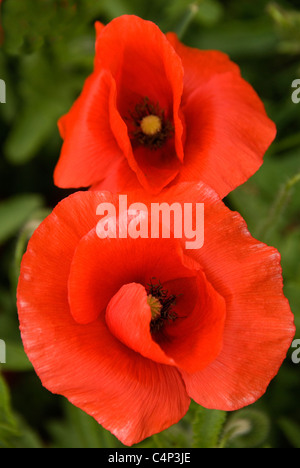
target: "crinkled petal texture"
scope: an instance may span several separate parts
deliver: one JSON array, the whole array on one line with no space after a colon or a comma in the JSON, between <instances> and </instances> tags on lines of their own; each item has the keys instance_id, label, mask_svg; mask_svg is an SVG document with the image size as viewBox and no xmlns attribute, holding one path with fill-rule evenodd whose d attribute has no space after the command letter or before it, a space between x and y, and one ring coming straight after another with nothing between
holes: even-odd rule
<instances>
[{"instance_id":1,"label":"crinkled petal texture","mask_svg":"<svg viewBox=\"0 0 300 468\"><path fill-rule=\"evenodd\" d=\"M231 411L253 403L264 394L269 383L277 373L281 363L285 357L295 333L294 318L288 302L283 293L283 284L280 254L277 250L258 241L251 236L243 219L238 213L230 211L223 203L219 203L210 188L199 183L196 189L182 184L170 191L167 196L185 203L201 201L205 206L205 242L200 250L189 250L188 254L201 265L207 279L226 301L226 320L224 329L222 350L214 361L204 369L191 375L182 371L188 394L197 402L207 408Z\"/></svg>"},{"instance_id":2,"label":"crinkled petal texture","mask_svg":"<svg viewBox=\"0 0 300 468\"><path fill-rule=\"evenodd\" d=\"M226 410L238 409L253 402L263 394L285 357L294 335L293 317L283 291L279 254L276 250L258 242L251 237L242 218L229 210L211 189L202 184L197 186L182 184L158 197L147 197L144 192L130 192L126 199L129 209L119 208L120 198L107 192L79 192L63 200L34 233L22 262L18 291L18 307L21 332L25 350L44 386L54 393L63 395L94 418L127 445L131 445L178 422L187 411L191 398L203 406ZM188 204L205 203L205 243L200 250L191 250L186 248L191 239L191 229L184 229L186 238L175 238L175 218L171 218L170 238L152 235L152 207L155 202L177 203L184 209ZM162 310L156 311L149 298L161 300ZM99 218L99 205L107 210L107 216ZM195 209L193 225L199 220Z\"/></svg>"},{"instance_id":3,"label":"crinkled petal texture","mask_svg":"<svg viewBox=\"0 0 300 468\"><path fill-rule=\"evenodd\" d=\"M113 334L106 322L105 311L101 305L105 285L110 287L111 296L106 296L105 307L122 284L119 277L119 267L124 270L128 267L138 275L134 268L136 258L111 250L105 265L98 264L99 271L91 283L81 287L90 289L90 295L86 303L84 297L78 302L84 307L91 320L80 320L80 313L75 310L73 317L70 305L72 299L68 294L77 294L72 289L72 262L78 262L78 276L84 268L89 276L89 269L94 267L93 260L94 253L92 248L92 257L81 259L79 250L97 224L96 209L99 203L113 201L109 196L91 193L78 193L62 202L37 230L32 239L24 259L18 293L21 330L25 349L45 387L54 393L65 395L73 404L90 414L126 444L130 445L177 422L187 411L190 400L186 392L183 380L176 367L158 363L141 355L118 338L117 333ZM90 312L96 300L100 306L96 320ZM162 350L153 349L156 353L164 354ZM147 305L142 301L140 308L144 309ZM124 280L124 284L130 280L128 275ZM139 308L138 297L134 307ZM92 243L97 240L92 235ZM98 239L100 250L102 241ZM103 255L107 251L104 244ZM150 321L148 313L148 326Z\"/></svg>"},{"instance_id":4,"label":"crinkled petal texture","mask_svg":"<svg viewBox=\"0 0 300 468\"><path fill-rule=\"evenodd\" d=\"M122 179L119 188L127 185L126 180L133 171L136 186L138 182L149 192L158 193L177 176L183 157L182 139L183 135L183 124L179 116L183 84L183 70L181 61L165 36L154 23L142 20L136 17L124 16L113 21L105 28L97 27L98 36L96 46L95 71L86 82L82 94L69 113L60 120L59 125L62 136L65 141L60 159L55 172L55 180L58 185L64 187L78 187L91 185L110 177L106 170L108 166L117 172L121 169L118 160L120 153L126 162L121 171ZM137 145L130 137L134 130L131 116L138 104L143 105L145 98L154 105L158 103L168 121L172 121L175 131L163 147L152 150L147 147Z\"/></svg>"},{"instance_id":5,"label":"crinkled petal texture","mask_svg":"<svg viewBox=\"0 0 300 468\"><path fill-rule=\"evenodd\" d=\"M214 188L222 198L245 181L257 171L263 162L263 156L276 135L276 129L274 124L267 116L262 102L252 87L241 77L239 68L224 54L216 51L202 51L184 46L173 33L168 33L168 38L181 59L185 73L184 78L184 89L182 101L182 109L185 119L187 131L185 149L185 161L177 181L201 181Z\"/></svg>"},{"instance_id":6,"label":"crinkled petal texture","mask_svg":"<svg viewBox=\"0 0 300 468\"><path fill-rule=\"evenodd\" d=\"M96 23L97 35L95 65L93 73L86 82L81 95L68 113L58 123L64 143L54 176L56 185L65 188L92 187L96 190L123 191L142 187L147 193L158 194L164 188L179 182L204 182L213 188L222 198L253 175L262 164L264 154L276 136L276 126L267 116L262 102L254 90L241 76L239 68L223 53L216 51L203 51L184 46L173 33L163 34L155 24L137 17L125 15L115 19L106 26ZM156 134L159 144L155 143L144 134L141 125L143 117L153 113L161 118L162 128Z\"/></svg>"}]
</instances>

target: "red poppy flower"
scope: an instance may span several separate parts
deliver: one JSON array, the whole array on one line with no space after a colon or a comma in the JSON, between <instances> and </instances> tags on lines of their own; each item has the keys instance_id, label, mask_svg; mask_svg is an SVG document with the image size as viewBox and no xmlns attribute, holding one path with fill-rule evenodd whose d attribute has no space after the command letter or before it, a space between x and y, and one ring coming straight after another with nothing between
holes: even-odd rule
<instances>
[{"instance_id":1,"label":"red poppy flower","mask_svg":"<svg viewBox=\"0 0 300 468\"><path fill-rule=\"evenodd\" d=\"M187 411L191 398L204 407L226 410L234 410L253 403L263 394L285 357L294 335L293 317L283 291L280 257L276 250L261 243L251 237L242 218L229 210L210 188L200 184L196 187L184 184L151 199L138 193L128 193L128 208L118 216L118 231L112 211L106 218L106 238L99 228L99 207L118 207L119 199L117 195L92 191L76 193L62 201L34 233L22 262L18 293L18 307L21 333L25 349L44 386L52 392L66 396L71 402L91 415L125 444L131 445L178 422ZM176 204L183 208L189 204L204 203L205 215L205 241L202 249L187 249L188 233L181 239L174 236L151 238L125 235L124 227L138 226L155 203ZM143 207L132 202L143 202Z\"/></svg>"},{"instance_id":2,"label":"red poppy flower","mask_svg":"<svg viewBox=\"0 0 300 468\"><path fill-rule=\"evenodd\" d=\"M133 16L123 16L115 19L105 27L97 22L97 33L95 67L94 71L85 84L81 95L69 112L59 122L59 127L64 143L54 176L56 185L63 188L72 188L96 186L95 188L121 192L141 186L149 193L157 194L164 188L174 183L203 181L213 188L222 198L256 172L263 162L263 155L275 137L276 130L274 124L268 119L263 104L251 86L241 77L239 68L223 53L215 51L200 51L181 44L174 33L163 34L155 24Z\"/></svg>"}]
</instances>

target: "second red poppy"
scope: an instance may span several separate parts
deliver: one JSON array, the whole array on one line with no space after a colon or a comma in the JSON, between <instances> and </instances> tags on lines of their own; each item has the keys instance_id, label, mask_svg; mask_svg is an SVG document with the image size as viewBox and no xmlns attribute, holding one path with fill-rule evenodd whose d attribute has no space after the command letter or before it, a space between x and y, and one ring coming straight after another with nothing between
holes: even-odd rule
<instances>
[{"instance_id":1,"label":"second red poppy","mask_svg":"<svg viewBox=\"0 0 300 468\"><path fill-rule=\"evenodd\" d=\"M54 176L56 185L62 188L90 187L120 192L139 187L152 194L158 194L162 189L175 183L186 181L197 183L201 181L209 185L222 197L244 182L258 170L263 161L263 156L276 135L275 125L268 117L262 102L252 87L241 76L239 68L223 53L216 51L203 51L183 45L174 33L163 34L154 23L127 15L115 19L106 26L96 23L97 32L95 66L93 73L87 80L81 94L69 112L59 120L59 127L64 143Z\"/></svg>"}]
</instances>

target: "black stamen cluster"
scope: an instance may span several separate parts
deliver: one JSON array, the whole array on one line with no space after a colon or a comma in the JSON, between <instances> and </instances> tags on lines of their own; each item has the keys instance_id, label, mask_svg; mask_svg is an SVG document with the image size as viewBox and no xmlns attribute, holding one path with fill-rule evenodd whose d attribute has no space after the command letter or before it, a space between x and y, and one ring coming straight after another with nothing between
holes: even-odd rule
<instances>
[{"instance_id":1,"label":"black stamen cluster","mask_svg":"<svg viewBox=\"0 0 300 468\"><path fill-rule=\"evenodd\" d=\"M159 316L151 320L150 329L151 333L155 333L161 330L161 328L165 325L166 321L174 322L177 318L177 313L172 309L176 304L176 295L170 295L167 290L164 290L160 282L157 284L153 284L151 280L150 285L149 283L147 293L158 299L162 307L161 311Z\"/></svg>"},{"instance_id":2,"label":"black stamen cluster","mask_svg":"<svg viewBox=\"0 0 300 468\"><path fill-rule=\"evenodd\" d=\"M172 136L174 132L174 128L171 122L167 119L165 115L165 111L161 109L158 103L155 104L151 103L148 97L145 97L140 103L135 106L134 112L128 112L131 118L135 129L132 133L132 138L141 145L145 146L153 150L156 150L162 147L166 140ZM144 118L151 115L158 116L161 121L161 129L156 134L152 135L147 135L142 131L141 127L141 123Z\"/></svg>"}]
</instances>

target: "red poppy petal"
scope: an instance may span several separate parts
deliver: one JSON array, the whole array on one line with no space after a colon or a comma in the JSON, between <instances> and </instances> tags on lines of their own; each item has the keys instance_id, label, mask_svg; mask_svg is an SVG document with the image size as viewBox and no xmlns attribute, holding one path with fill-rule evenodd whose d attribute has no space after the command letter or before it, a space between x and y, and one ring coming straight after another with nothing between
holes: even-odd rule
<instances>
[{"instance_id":1,"label":"red poppy petal","mask_svg":"<svg viewBox=\"0 0 300 468\"><path fill-rule=\"evenodd\" d=\"M78 323L87 324L97 319L100 314L105 311L110 300L120 289L124 284L137 283L147 286L154 277L163 283L176 278L192 276L196 274L193 270L189 269L191 265L187 267L182 263L182 252L177 241L169 239L152 239L112 238L100 239L94 229L81 239L76 249L71 266L68 285L70 306L73 317ZM114 262L112 269L112 258Z\"/></svg>"},{"instance_id":2,"label":"red poppy petal","mask_svg":"<svg viewBox=\"0 0 300 468\"><path fill-rule=\"evenodd\" d=\"M246 82L232 74L222 74L210 79L209 83L205 84L191 95L187 100L183 110L187 124L186 151L185 163L181 171L179 180L201 180L212 187L218 187L218 194L222 197L237 186L243 183L256 172L263 162L263 157L270 144L274 140L276 133L275 125L267 117L261 102L251 87Z\"/></svg>"},{"instance_id":3,"label":"red poppy petal","mask_svg":"<svg viewBox=\"0 0 300 468\"><path fill-rule=\"evenodd\" d=\"M222 290L227 302L227 317L224 330L224 342L222 351L214 362L202 371L192 376L183 373L189 395L202 405L209 408L215 408L227 410L235 410L254 402L264 394L269 383L277 373L284 359L292 341L295 331L288 301L283 295L280 262L280 256L276 250L259 243L242 232L246 227L240 217L236 215L236 226L237 232L232 234L235 244L235 248L227 248L228 255L232 256L230 264L224 254L214 256L217 267L214 272L210 272L214 277L214 282ZM220 268L222 268L223 279L220 278ZM239 253L240 259L236 258Z\"/></svg>"},{"instance_id":4,"label":"red poppy petal","mask_svg":"<svg viewBox=\"0 0 300 468\"><path fill-rule=\"evenodd\" d=\"M59 122L59 128L64 141L60 158L55 170L54 179L56 185L63 188L74 187L82 187L91 185L106 177L115 162L124 157L115 139L110 123L111 120L118 128L117 111L115 107L116 93L115 82L107 71L98 74L94 73L86 82L82 93L68 114L61 118Z\"/></svg>"},{"instance_id":5,"label":"red poppy petal","mask_svg":"<svg viewBox=\"0 0 300 468\"><path fill-rule=\"evenodd\" d=\"M264 394L269 383L277 373L286 355L295 334L294 318L283 292L282 270L280 264L280 256L277 250L262 243L251 237L245 222L240 215L229 210L213 190L203 184L182 184L163 192L157 197L147 197L148 203L154 203L159 198L160 203L167 202L178 203L204 203L205 211L204 225L205 229L205 241L201 250L185 250L185 254L194 259L202 268L208 281L226 301L226 317L224 329L222 350L213 363L203 370L193 375L182 372L190 396L201 405L209 408L233 410L250 404ZM183 248L189 239L183 238Z\"/></svg>"},{"instance_id":6,"label":"red poppy petal","mask_svg":"<svg viewBox=\"0 0 300 468\"><path fill-rule=\"evenodd\" d=\"M168 291L177 295L176 306L175 310L178 316L174 323L167 327L164 333L165 340L158 341L161 347L167 355L173 358L179 368L189 373L193 373L202 369L212 362L218 355L223 345L223 332L226 313L226 306L224 300L208 282L203 273L199 271L197 279L175 280L164 285Z\"/></svg>"},{"instance_id":7,"label":"red poppy petal","mask_svg":"<svg viewBox=\"0 0 300 468\"><path fill-rule=\"evenodd\" d=\"M109 303L106 312L106 322L111 332L125 345L144 356L157 362L177 366L190 373L200 370L213 361L221 350L225 315L225 301L208 285L202 285L201 296L196 289L191 288L192 279L185 279L181 279L168 282L164 285L170 294L174 292L179 296L175 308L178 316L173 323L166 323L161 337L155 342L150 332L151 314L150 307L147 302L147 293L144 286L133 283L122 287Z\"/></svg>"},{"instance_id":8,"label":"red poppy petal","mask_svg":"<svg viewBox=\"0 0 300 468\"><path fill-rule=\"evenodd\" d=\"M294 318L283 292L282 270L280 264L280 256L277 250L262 243L251 237L245 222L239 214L229 210L207 186L198 183L197 189L184 185L166 193L163 197L169 197L174 202L203 202L205 206L205 245L199 250L189 250L184 253L195 259L202 267L208 280L214 288L226 300L226 317L223 338L223 348L215 361L202 371L193 375L182 372L190 397L205 407L227 410L234 410L252 403L265 393L267 387L277 372L285 358L295 333Z\"/></svg>"},{"instance_id":9,"label":"red poppy petal","mask_svg":"<svg viewBox=\"0 0 300 468\"><path fill-rule=\"evenodd\" d=\"M139 184L135 172L131 170L126 159L119 160L112 166L110 171L107 176L102 180L92 186L90 190L95 191L102 191L107 190L113 193L127 193L130 191L134 191Z\"/></svg>"},{"instance_id":10,"label":"red poppy petal","mask_svg":"<svg viewBox=\"0 0 300 468\"><path fill-rule=\"evenodd\" d=\"M240 76L240 69L235 63L231 61L228 55L222 52L213 50L201 50L187 46L178 40L177 35L173 33L167 33L166 36L180 58L181 58L184 70L184 94L192 93L205 83L218 74L222 74L230 72Z\"/></svg>"},{"instance_id":11,"label":"red poppy petal","mask_svg":"<svg viewBox=\"0 0 300 468\"><path fill-rule=\"evenodd\" d=\"M79 326L71 319L65 303L64 307L55 300L43 308L41 295L34 305L30 302L30 298L24 294L24 289L32 286L32 281L28 283L21 283L19 297L28 304L20 305L20 314L22 337L27 354L44 386L53 393L63 395L73 404L92 416L102 425L126 445L134 444L177 423L185 414L188 409L190 401L178 371L174 367L157 364L124 346L111 334L102 320L97 321L90 325ZM40 288L45 288L44 281L48 280L40 277ZM57 285L53 290L46 289L57 294ZM59 259L55 268L61 267Z\"/></svg>"},{"instance_id":12,"label":"red poppy petal","mask_svg":"<svg viewBox=\"0 0 300 468\"><path fill-rule=\"evenodd\" d=\"M175 131L175 138L174 145L176 158L182 162L184 158L183 144L184 130L180 110L183 87L183 69L180 59L164 35L154 23L143 20L135 16L124 15L111 21L97 38L96 49L96 58L95 67L100 69L104 68L109 69L117 81L118 97L118 109L123 119L128 118L129 112L134 110L135 105L142 99L146 97L153 103L159 103L160 108L165 110L166 114L172 114ZM153 189L147 182L148 175L144 176L143 171L135 157L135 151L130 151L123 131L115 134L132 170L136 172L141 184L152 192L159 192L161 188ZM166 174L165 186L170 182L170 175ZM178 171L173 174L171 181L175 177ZM114 55L110 51L114 49Z\"/></svg>"},{"instance_id":13,"label":"red poppy petal","mask_svg":"<svg viewBox=\"0 0 300 468\"><path fill-rule=\"evenodd\" d=\"M122 109L122 100L132 93L136 96L147 97L154 103L159 102L161 108L168 108L170 104L174 111L174 115L178 115L183 87L183 69L180 59L165 36L153 22L146 21L136 16L124 15L111 21L101 32L97 37L95 66L109 70L116 79L119 93L119 105ZM125 109L126 115L129 109Z\"/></svg>"},{"instance_id":14,"label":"red poppy petal","mask_svg":"<svg viewBox=\"0 0 300 468\"><path fill-rule=\"evenodd\" d=\"M186 122L185 162L178 181L203 181L215 189L222 198L239 185L243 183L258 170L262 163L264 154L276 136L276 129L274 123L267 117L263 104L251 86L241 78L239 67L231 61L227 55L217 51L202 51L188 47L182 44L172 32L166 36L182 60L184 71L184 87L182 107Z\"/></svg>"},{"instance_id":15,"label":"red poppy petal","mask_svg":"<svg viewBox=\"0 0 300 468\"><path fill-rule=\"evenodd\" d=\"M21 331L25 349L44 385L52 391L66 396L75 404L90 414L127 444L133 443L178 421L187 409L189 400L181 378L173 367L155 363L126 347L109 332L104 313L92 323L83 326L75 322L70 312L67 284L74 252L80 240L95 228L95 215L98 204L103 201L116 203L117 197L93 192L76 193L63 201L43 223L32 237L22 263L18 294L18 305ZM171 274L164 276L165 282L178 279L178 264L199 271L200 264L207 280L226 301L226 316L222 349L214 361L203 370L192 374L181 371L191 397L206 407L229 410L250 404L262 395L284 359L295 332L291 311L282 291L282 274L277 251L260 243L251 237L241 217L227 209L214 192L200 183L195 187L183 184L156 197L145 197L144 203L162 202L205 203L205 244L199 251L185 251L192 259L188 262L175 241L172 250L180 261L171 264ZM163 270L167 273L170 256L161 256L162 249L166 249L171 240L156 239L150 250L140 263L141 271L152 271L155 264L159 276ZM129 265L128 256L121 251L110 256L118 270L121 257ZM144 200L137 194L129 194L128 203ZM133 411L128 422L128 408ZM138 279L129 282L143 283ZM85 239L85 245L93 244Z\"/></svg>"},{"instance_id":16,"label":"red poppy petal","mask_svg":"<svg viewBox=\"0 0 300 468\"><path fill-rule=\"evenodd\" d=\"M97 21L95 22L96 38L98 38L102 32L102 31L105 27L105 25L99 21Z\"/></svg>"},{"instance_id":17,"label":"red poppy petal","mask_svg":"<svg viewBox=\"0 0 300 468\"><path fill-rule=\"evenodd\" d=\"M150 331L150 325L152 317L150 307L147 302L147 293L144 286L135 283L131 283L123 286L111 300L106 311L106 322L110 330L114 336L131 349L139 353L143 356L157 362L171 365L175 365L174 360L167 357L158 344L152 338Z\"/></svg>"},{"instance_id":18,"label":"red poppy petal","mask_svg":"<svg viewBox=\"0 0 300 468\"><path fill-rule=\"evenodd\" d=\"M73 251L79 237L93 225L95 220L92 216L97 205L105 196L92 192L75 194L59 204L54 211L41 225L30 240L27 252L23 259L18 290L18 307L22 337L25 349L44 386L52 392L63 395L74 404L91 415L107 429L111 431L125 444L130 445L166 428L175 423L183 417L188 408L190 400L186 393L184 384L177 370L169 366L160 365L142 357L119 342L109 331L103 317L90 325L81 326L74 321L70 313L68 301L67 284Z\"/></svg>"},{"instance_id":19,"label":"red poppy petal","mask_svg":"<svg viewBox=\"0 0 300 468\"><path fill-rule=\"evenodd\" d=\"M134 152L134 160L137 162L136 171L137 176L143 187L145 187L150 193L157 194L167 185L174 180L180 171L181 165L177 158L171 145L166 144L164 148L156 151L143 147L136 148Z\"/></svg>"},{"instance_id":20,"label":"red poppy petal","mask_svg":"<svg viewBox=\"0 0 300 468\"><path fill-rule=\"evenodd\" d=\"M130 142L125 124L121 121L115 120L112 126L120 147L124 152L127 159L127 165L134 172L127 177L128 171L126 166L124 173L119 167L124 168L125 162L119 160L108 175L108 181L104 181L105 186L113 187L118 180L117 192L121 192L121 187L127 186L131 183L139 181L144 188L151 193L157 194L166 186L175 179L179 172L180 164L174 153L173 148L168 153L166 149L154 151L144 147L137 147L133 152Z\"/></svg>"}]
</instances>

